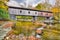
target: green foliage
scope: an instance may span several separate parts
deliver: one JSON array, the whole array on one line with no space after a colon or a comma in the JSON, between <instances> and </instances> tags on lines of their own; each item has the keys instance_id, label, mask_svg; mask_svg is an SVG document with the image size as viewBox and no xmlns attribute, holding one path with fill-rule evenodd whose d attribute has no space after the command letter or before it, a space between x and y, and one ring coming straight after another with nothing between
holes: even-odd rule
<instances>
[{"instance_id":1,"label":"green foliage","mask_svg":"<svg viewBox=\"0 0 60 40\"><path fill-rule=\"evenodd\" d=\"M41 21L45 20L45 17L37 17L38 22L39 21Z\"/></svg>"},{"instance_id":2,"label":"green foliage","mask_svg":"<svg viewBox=\"0 0 60 40\"><path fill-rule=\"evenodd\" d=\"M39 4L35 7L39 10L42 10L46 7L41 4Z\"/></svg>"},{"instance_id":3,"label":"green foliage","mask_svg":"<svg viewBox=\"0 0 60 40\"><path fill-rule=\"evenodd\" d=\"M0 19L9 19L9 14L7 8L8 10L8 7L5 3L5 1L9 1L7 0L0 0Z\"/></svg>"},{"instance_id":4,"label":"green foliage","mask_svg":"<svg viewBox=\"0 0 60 40\"><path fill-rule=\"evenodd\" d=\"M7 11L3 9L0 8L0 19L9 19L9 15Z\"/></svg>"},{"instance_id":5,"label":"green foliage","mask_svg":"<svg viewBox=\"0 0 60 40\"><path fill-rule=\"evenodd\" d=\"M41 3L37 5L36 8L36 9L41 10L50 10L50 8L52 5L48 3Z\"/></svg>"},{"instance_id":6,"label":"green foliage","mask_svg":"<svg viewBox=\"0 0 60 40\"><path fill-rule=\"evenodd\" d=\"M39 5L35 7L38 9L41 9L41 5Z\"/></svg>"},{"instance_id":7,"label":"green foliage","mask_svg":"<svg viewBox=\"0 0 60 40\"><path fill-rule=\"evenodd\" d=\"M36 7L36 9L41 10L46 10L47 6L44 4L38 4Z\"/></svg>"}]
</instances>

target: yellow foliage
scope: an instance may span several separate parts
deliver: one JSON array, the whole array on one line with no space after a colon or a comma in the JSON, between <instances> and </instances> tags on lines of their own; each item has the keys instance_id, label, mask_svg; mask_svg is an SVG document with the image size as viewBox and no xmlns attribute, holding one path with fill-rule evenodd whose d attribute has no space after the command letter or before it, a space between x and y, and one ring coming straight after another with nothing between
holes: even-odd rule
<instances>
[{"instance_id":1,"label":"yellow foliage","mask_svg":"<svg viewBox=\"0 0 60 40\"><path fill-rule=\"evenodd\" d=\"M51 11L55 13L60 12L60 8L56 7L52 8Z\"/></svg>"},{"instance_id":2,"label":"yellow foliage","mask_svg":"<svg viewBox=\"0 0 60 40\"><path fill-rule=\"evenodd\" d=\"M2 1L0 1L0 8L7 10L8 8L8 6Z\"/></svg>"},{"instance_id":3,"label":"yellow foliage","mask_svg":"<svg viewBox=\"0 0 60 40\"><path fill-rule=\"evenodd\" d=\"M60 18L58 16L60 12L60 8L58 7L53 7L51 10L53 13L55 19L58 20Z\"/></svg>"},{"instance_id":4,"label":"yellow foliage","mask_svg":"<svg viewBox=\"0 0 60 40\"><path fill-rule=\"evenodd\" d=\"M42 34L43 38L48 39L46 38L51 39L59 39L57 38L58 36L58 31L56 30L52 30L51 28L51 31L47 30L44 30L43 32L43 36Z\"/></svg>"},{"instance_id":5,"label":"yellow foliage","mask_svg":"<svg viewBox=\"0 0 60 40\"><path fill-rule=\"evenodd\" d=\"M27 22L21 21L17 21L16 24L16 26L32 26L34 24L31 22Z\"/></svg>"},{"instance_id":6,"label":"yellow foliage","mask_svg":"<svg viewBox=\"0 0 60 40\"><path fill-rule=\"evenodd\" d=\"M4 2L8 2L10 0L0 0L0 1Z\"/></svg>"}]
</instances>

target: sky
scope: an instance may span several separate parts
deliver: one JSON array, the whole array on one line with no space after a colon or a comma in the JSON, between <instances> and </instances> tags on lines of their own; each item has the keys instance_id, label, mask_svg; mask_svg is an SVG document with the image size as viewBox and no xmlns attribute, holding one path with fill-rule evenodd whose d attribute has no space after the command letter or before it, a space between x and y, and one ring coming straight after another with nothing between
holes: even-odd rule
<instances>
[{"instance_id":1,"label":"sky","mask_svg":"<svg viewBox=\"0 0 60 40\"><path fill-rule=\"evenodd\" d=\"M26 2L27 4L28 6L28 4L33 6L34 8L37 4L45 2L44 0L10 0L8 4L9 5L19 6L20 3L24 5ZM49 0L49 3L53 5L55 4L55 0Z\"/></svg>"}]
</instances>

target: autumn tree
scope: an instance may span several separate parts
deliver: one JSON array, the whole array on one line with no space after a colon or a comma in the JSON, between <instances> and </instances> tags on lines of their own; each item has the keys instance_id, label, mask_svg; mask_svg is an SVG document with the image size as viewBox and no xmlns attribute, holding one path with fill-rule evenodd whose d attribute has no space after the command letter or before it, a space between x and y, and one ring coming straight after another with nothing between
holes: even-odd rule
<instances>
[{"instance_id":1,"label":"autumn tree","mask_svg":"<svg viewBox=\"0 0 60 40\"><path fill-rule=\"evenodd\" d=\"M60 20L59 17L60 19L60 8L58 7L52 7L51 10L53 13L54 17L56 20Z\"/></svg>"},{"instance_id":2,"label":"autumn tree","mask_svg":"<svg viewBox=\"0 0 60 40\"><path fill-rule=\"evenodd\" d=\"M50 11L50 10L52 6L53 5L49 4L49 0L45 0L45 2L43 3L41 3L36 6L36 9L43 10L45 10Z\"/></svg>"},{"instance_id":3,"label":"autumn tree","mask_svg":"<svg viewBox=\"0 0 60 40\"><path fill-rule=\"evenodd\" d=\"M7 8L8 10L8 6L3 2L5 1L0 0L0 19L9 19L9 16Z\"/></svg>"}]
</instances>

